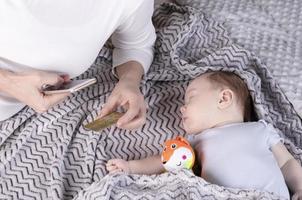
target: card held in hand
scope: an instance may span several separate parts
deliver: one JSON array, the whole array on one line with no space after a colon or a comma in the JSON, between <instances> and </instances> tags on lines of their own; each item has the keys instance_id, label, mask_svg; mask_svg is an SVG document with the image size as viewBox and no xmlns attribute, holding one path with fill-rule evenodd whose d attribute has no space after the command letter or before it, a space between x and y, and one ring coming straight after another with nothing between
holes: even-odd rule
<instances>
[{"instance_id":1,"label":"card held in hand","mask_svg":"<svg viewBox=\"0 0 302 200\"><path fill-rule=\"evenodd\" d=\"M118 112L113 112L103 117L97 119L85 125L84 124L84 128L95 131L99 131L108 127L109 127L114 124L122 117L124 113Z\"/></svg>"}]
</instances>

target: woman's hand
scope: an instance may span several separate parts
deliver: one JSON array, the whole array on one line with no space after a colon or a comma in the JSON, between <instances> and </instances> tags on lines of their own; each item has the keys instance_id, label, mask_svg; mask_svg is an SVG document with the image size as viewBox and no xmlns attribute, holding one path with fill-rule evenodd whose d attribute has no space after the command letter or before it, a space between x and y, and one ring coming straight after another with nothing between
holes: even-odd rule
<instances>
[{"instance_id":1,"label":"woman's hand","mask_svg":"<svg viewBox=\"0 0 302 200\"><path fill-rule=\"evenodd\" d=\"M66 98L70 94L68 93L64 94L60 94L46 95L41 91L42 86L45 84L55 85L58 86L64 83L69 81L69 77L66 75L60 75L53 73L46 72L38 70L33 70L29 71L17 73L8 71L2 73L2 77L5 79L1 81L3 87L1 87L1 91L13 97L27 105L32 108L37 112L41 113L47 111L51 107Z\"/></svg>"},{"instance_id":2,"label":"woman's hand","mask_svg":"<svg viewBox=\"0 0 302 200\"><path fill-rule=\"evenodd\" d=\"M144 101L144 97L141 93L139 88L140 82L143 72L143 68L137 61L131 61L118 66L116 71L119 77L119 81L115 87L108 100L101 110L100 117L104 116L116 110L120 106L127 110L125 114L118 120L117 125L120 128L131 130L137 128L145 123L146 117L146 105Z\"/></svg>"},{"instance_id":3,"label":"woman's hand","mask_svg":"<svg viewBox=\"0 0 302 200\"><path fill-rule=\"evenodd\" d=\"M122 106L126 110L127 110L125 114L119 119L117 123L117 127L130 130L134 129L140 126L145 123L146 117L146 107L143 96L140 91L138 86L130 81L124 80L120 80L115 87L109 98L107 102L104 106L101 111L100 117L104 116L117 109L117 107Z\"/></svg>"}]
</instances>

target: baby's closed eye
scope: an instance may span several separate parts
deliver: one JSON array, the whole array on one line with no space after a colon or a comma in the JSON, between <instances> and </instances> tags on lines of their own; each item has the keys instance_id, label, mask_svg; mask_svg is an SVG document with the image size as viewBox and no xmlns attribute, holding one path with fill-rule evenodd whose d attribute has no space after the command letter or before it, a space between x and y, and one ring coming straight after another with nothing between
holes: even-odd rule
<instances>
[{"instance_id":1,"label":"baby's closed eye","mask_svg":"<svg viewBox=\"0 0 302 200\"><path fill-rule=\"evenodd\" d=\"M194 96L189 96L189 97L185 99L185 105L188 105L190 103Z\"/></svg>"}]
</instances>

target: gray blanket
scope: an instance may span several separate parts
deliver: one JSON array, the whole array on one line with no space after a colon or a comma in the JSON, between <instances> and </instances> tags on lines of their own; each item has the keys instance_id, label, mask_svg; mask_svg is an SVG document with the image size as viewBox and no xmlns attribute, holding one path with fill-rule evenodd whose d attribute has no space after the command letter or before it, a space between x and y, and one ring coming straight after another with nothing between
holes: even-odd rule
<instances>
[{"instance_id":1,"label":"gray blanket","mask_svg":"<svg viewBox=\"0 0 302 200\"><path fill-rule=\"evenodd\" d=\"M302 14L302 0L229 0L225 1L221 0L174 0L179 4L189 6L200 9L204 12L211 14L215 19L223 22L229 33L230 38L245 48L254 52L260 57L262 61L266 63L270 71L278 81L282 89L302 117Z\"/></svg>"},{"instance_id":2,"label":"gray blanket","mask_svg":"<svg viewBox=\"0 0 302 200\"><path fill-rule=\"evenodd\" d=\"M165 173L160 175L146 176L120 174L108 175L105 166L106 161L111 158L137 159L160 153L163 142L168 139L180 135L186 135L180 126L180 113L179 109L183 102L183 95L189 80L209 70L218 70L233 71L246 81L253 99L258 117L266 120L274 125L285 139L288 148L298 160L302 161L302 125L301 120L284 94L266 67L256 55L240 46L230 39L229 34L224 25L210 17L200 11L187 7L178 7L172 4L166 4L155 11L154 19L158 37L156 44L155 58L150 70L141 87L149 106L146 125L135 131L126 131L112 127L100 132L86 131L82 125L93 120L113 88L117 80L111 73L111 48L103 48L94 65L78 78L97 77L98 83L75 94L50 110L46 113L38 114L28 107L0 125L0 199L256 199L280 199L275 195L264 191L232 189L222 187L208 183L199 177L195 176L189 171L181 171L177 173Z\"/></svg>"}]
</instances>

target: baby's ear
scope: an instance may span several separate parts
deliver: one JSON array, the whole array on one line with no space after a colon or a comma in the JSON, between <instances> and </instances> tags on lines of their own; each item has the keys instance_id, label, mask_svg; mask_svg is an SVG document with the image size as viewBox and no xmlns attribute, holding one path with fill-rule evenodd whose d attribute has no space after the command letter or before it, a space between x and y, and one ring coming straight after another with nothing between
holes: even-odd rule
<instances>
[{"instance_id":1,"label":"baby's ear","mask_svg":"<svg viewBox=\"0 0 302 200\"><path fill-rule=\"evenodd\" d=\"M234 100L234 94L232 90L228 89L224 89L219 93L219 97L218 108L223 109L227 108L232 105L232 104Z\"/></svg>"}]
</instances>

